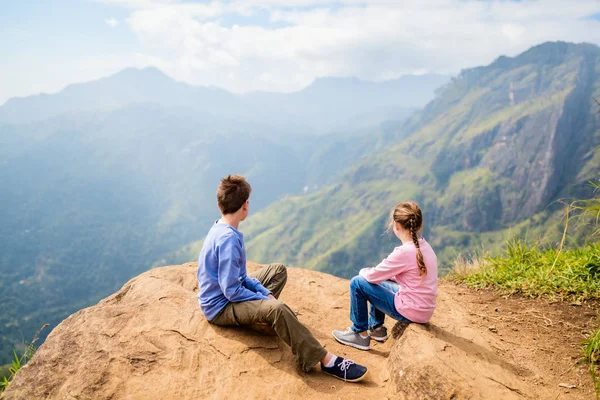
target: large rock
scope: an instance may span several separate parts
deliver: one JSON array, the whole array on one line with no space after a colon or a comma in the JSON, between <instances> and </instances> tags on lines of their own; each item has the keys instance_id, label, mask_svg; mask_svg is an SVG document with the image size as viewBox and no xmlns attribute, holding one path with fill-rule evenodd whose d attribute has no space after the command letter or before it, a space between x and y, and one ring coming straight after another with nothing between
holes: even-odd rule
<instances>
[{"instance_id":1,"label":"large rock","mask_svg":"<svg viewBox=\"0 0 600 400\"><path fill-rule=\"evenodd\" d=\"M289 348L276 338L245 329L214 327L204 319L197 302L196 264L189 264L153 269L131 280L118 292L94 306L75 313L55 328L33 358L17 375L4 394L5 399L119 399L288 398L321 399L325 397L345 398L460 399L481 399L544 398L543 394L527 386L517 375L528 373L498 357L490 347L494 339L462 324L464 313L456 302L441 293L439 308L432 323L427 325L411 325L405 328L399 324L394 327L394 338L383 344L375 344L370 352L364 352L339 345L331 339L330 330L348 326L348 281L313 271L290 268L288 283L282 297L329 350L366 364L370 369L369 378L361 384L346 384L320 373L317 366L310 374L302 374L295 366Z\"/></svg>"}]
</instances>

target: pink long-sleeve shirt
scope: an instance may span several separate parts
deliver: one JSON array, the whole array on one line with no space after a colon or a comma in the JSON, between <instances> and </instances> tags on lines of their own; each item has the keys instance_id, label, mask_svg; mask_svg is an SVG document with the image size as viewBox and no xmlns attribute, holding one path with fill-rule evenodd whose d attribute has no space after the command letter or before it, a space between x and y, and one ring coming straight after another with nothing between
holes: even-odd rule
<instances>
[{"instance_id":1,"label":"pink long-sleeve shirt","mask_svg":"<svg viewBox=\"0 0 600 400\"><path fill-rule=\"evenodd\" d=\"M393 252L376 267L362 269L358 274L374 285L389 279L398 283L399 291L395 294L394 303L399 313L413 322L424 323L429 321L436 306L436 301L438 284L437 271L437 256L425 239L421 238L419 244L427 271L425 276L420 275L416 257L417 251L414 243L408 242L395 248Z\"/></svg>"}]
</instances>

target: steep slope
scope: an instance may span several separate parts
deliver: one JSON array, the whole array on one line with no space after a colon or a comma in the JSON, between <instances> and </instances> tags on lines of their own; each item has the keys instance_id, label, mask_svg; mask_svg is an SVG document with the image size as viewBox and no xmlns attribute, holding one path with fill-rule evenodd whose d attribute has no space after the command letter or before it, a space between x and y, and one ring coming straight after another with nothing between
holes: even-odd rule
<instances>
[{"instance_id":1,"label":"steep slope","mask_svg":"<svg viewBox=\"0 0 600 400\"><path fill-rule=\"evenodd\" d=\"M307 375L297 371L289 348L276 338L245 329L214 327L204 320L197 303L196 263L155 269L131 280L118 292L97 304L71 316L55 329L33 358L18 374L4 394L5 399L59 399L69 397L84 399L105 399L290 398L320 399L324 396L357 399L389 397L403 399L523 399L556 398L562 391L554 381L541 379L549 368L547 353L536 354L539 365L524 362L522 355L532 343L517 343L509 347L502 336L472 323L472 310L465 308L464 293L451 286L441 288L438 308L431 323L424 325L387 324L393 331L393 338L367 352L344 347L331 339L330 330L348 324L348 281L308 270L290 269L288 284L281 297L329 350L367 364L370 369L368 380L360 384L346 384L320 373L317 367ZM559 369L570 366L570 360L556 360L553 366ZM590 392L578 389L569 398L582 399ZM570 370L563 378L571 380L579 372Z\"/></svg>"},{"instance_id":2,"label":"steep slope","mask_svg":"<svg viewBox=\"0 0 600 400\"><path fill-rule=\"evenodd\" d=\"M382 227L390 209L400 200L414 199L423 206L426 226L425 234L446 262L456 252L480 243L498 243L514 228L518 234L533 225L547 227L546 231L555 232L557 227L547 220L556 207L548 207L554 200L570 196L589 197L592 188L586 182L597 177L599 169L600 120L593 97L600 97L600 49L595 45L559 43L539 45L514 58L501 57L489 66L464 71L455 79L420 113L410 119L398 133L399 144L360 161L335 185L307 196L286 198L254 216L243 228L250 257L259 261L279 260L293 265L321 270L349 278L363 266L376 264L392 247L390 240L381 240Z\"/></svg>"}]
</instances>

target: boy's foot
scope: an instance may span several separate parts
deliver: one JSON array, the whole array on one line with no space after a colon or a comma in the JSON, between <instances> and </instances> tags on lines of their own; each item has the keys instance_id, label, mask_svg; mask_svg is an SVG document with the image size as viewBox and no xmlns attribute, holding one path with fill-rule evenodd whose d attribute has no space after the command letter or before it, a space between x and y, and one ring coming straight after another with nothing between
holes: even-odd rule
<instances>
[{"instance_id":1,"label":"boy's foot","mask_svg":"<svg viewBox=\"0 0 600 400\"><path fill-rule=\"evenodd\" d=\"M363 350L370 350L370 336L363 337L358 333L354 332L351 328L348 328L344 331L336 330L332 331L333 337L339 342L343 344L347 345Z\"/></svg>"},{"instance_id":2,"label":"boy's foot","mask_svg":"<svg viewBox=\"0 0 600 400\"><path fill-rule=\"evenodd\" d=\"M386 327L382 325L372 330L370 328L368 331L368 335L373 339L379 342L384 342L389 336Z\"/></svg>"},{"instance_id":3,"label":"boy's foot","mask_svg":"<svg viewBox=\"0 0 600 400\"><path fill-rule=\"evenodd\" d=\"M366 367L355 363L354 361L337 356L333 366L329 368L325 366L321 362L321 368L324 373L331 375L346 382L357 382L362 380L366 376L368 371Z\"/></svg>"}]
</instances>

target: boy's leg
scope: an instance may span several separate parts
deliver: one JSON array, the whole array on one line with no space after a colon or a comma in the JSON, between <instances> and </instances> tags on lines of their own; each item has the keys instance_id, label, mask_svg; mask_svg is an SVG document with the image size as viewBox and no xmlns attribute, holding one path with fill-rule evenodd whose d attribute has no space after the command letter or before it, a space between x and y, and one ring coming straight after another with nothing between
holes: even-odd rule
<instances>
[{"instance_id":1,"label":"boy's leg","mask_svg":"<svg viewBox=\"0 0 600 400\"><path fill-rule=\"evenodd\" d=\"M280 295L287 281L287 272L286 268L283 264L273 263L275 264L270 264L252 273L248 274L248 276L258 279L264 287L273 293L274 297L279 298Z\"/></svg>"},{"instance_id":2,"label":"boy's leg","mask_svg":"<svg viewBox=\"0 0 600 400\"><path fill-rule=\"evenodd\" d=\"M257 300L234 303L230 303L210 322L222 326L228 326L247 325L257 323L269 323L281 339L290 346L293 354L303 371L307 372L317 364L328 353L311 333L297 318L293 311L283 302L276 300Z\"/></svg>"}]
</instances>

